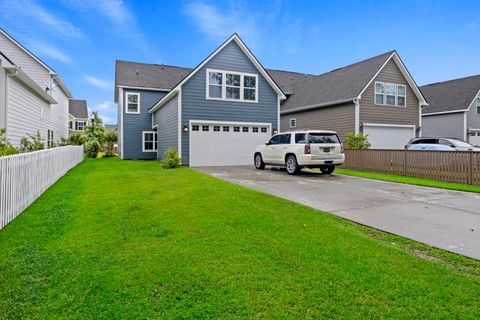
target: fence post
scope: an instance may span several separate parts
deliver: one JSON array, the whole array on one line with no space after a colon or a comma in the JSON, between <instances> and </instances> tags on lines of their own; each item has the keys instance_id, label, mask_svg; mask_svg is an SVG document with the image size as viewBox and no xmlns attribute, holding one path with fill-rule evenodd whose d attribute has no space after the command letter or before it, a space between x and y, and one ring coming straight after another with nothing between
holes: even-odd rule
<instances>
[{"instance_id":1,"label":"fence post","mask_svg":"<svg viewBox=\"0 0 480 320\"><path fill-rule=\"evenodd\" d=\"M467 184L473 184L473 150L469 151L469 155L468 170Z\"/></svg>"},{"instance_id":2,"label":"fence post","mask_svg":"<svg viewBox=\"0 0 480 320\"><path fill-rule=\"evenodd\" d=\"M407 176L407 149L404 149L404 176Z\"/></svg>"}]
</instances>

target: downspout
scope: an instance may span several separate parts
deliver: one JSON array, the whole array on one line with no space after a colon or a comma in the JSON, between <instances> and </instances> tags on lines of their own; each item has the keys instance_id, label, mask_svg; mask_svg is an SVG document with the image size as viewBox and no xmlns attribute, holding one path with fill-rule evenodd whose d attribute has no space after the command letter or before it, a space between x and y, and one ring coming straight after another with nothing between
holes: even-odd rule
<instances>
[{"instance_id":1,"label":"downspout","mask_svg":"<svg viewBox=\"0 0 480 320\"><path fill-rule=\"evenodd\" d=\"M358 135L360 132L360 105L359 103L360 99L358 98L354 98L353 101L355 105L355 135Z\"/></svg>"},{"instance_id":2,"label":"downspout","mask_svg":"<svg viewBox=\"0 0 480 320\"><path fill-rule=\"evenodd\" d=\"M8 125L7 127L8 119L8 99L9 93L8 89L10 81L9 79L18 75L18 67L16 67L14 72L12 73L5 72L5 99L4 103L5 108L4 113L4 119L5 135L8 139Z\"/></svg>"}]
</instances>

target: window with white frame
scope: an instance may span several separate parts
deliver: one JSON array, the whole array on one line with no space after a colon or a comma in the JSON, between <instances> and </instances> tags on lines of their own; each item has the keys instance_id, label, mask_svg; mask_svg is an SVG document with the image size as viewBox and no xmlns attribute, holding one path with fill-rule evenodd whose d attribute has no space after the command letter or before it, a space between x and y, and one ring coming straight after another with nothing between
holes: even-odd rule
<instances>
[{"instance_id":1,"label":"window with white frame","mask_svg":"<svg viewBox=\"0 0 480 320\"><path fill-rule=\"evenodd\" d=\"M480 114L480 96L476 98L476 106L477 114Z\"/></svg>"},{"instance_id":2,"label":"window with white frame","mask_svg":"<svg viewBox=\"0 0 480 320\"><path fill-rule=\"evenodd\" d=\"M54 147L54 131L49 129L48 131L47 129L47 147L50 148Z\"/></svg>"},{"instance_id":3,"label":"window with white frame","mask_svg":"<svg viewBox=\"0 0 480 320\"><path fill-rule=\"evenodd\" d=\"M296 128L296 118L291 118L290 121L290 128Z\"/></svg>"},{"instance_id":4,"label":"window with white frame","mask_svg":"<svg viewBox=\"0 0 480 320\"><path fill-rule=\"evenodd\" d=\"M153 131L143 131L143 152L156 152L157 150L157 132Z\"/></svg>"},{"instance_id":5,"label":"window with white frame","mask_svg":"<svg viewBox=\"0 0 480 320\"><path fill-rule=\"evenodd\" d=\"M85 127L85 121L76 121L76 130L83 131Z\"/></svg>"},{"instance_id":6,"label":"window with white frame","mask_svg":"<svg viewBox=\"0 0 480 320\"><path fill-rule=\"evenodd\" d=\"M406 105L406 85L388 83L380 82L375 82L374 91L375 91L374 96L374 103L377 105L383 105L405 107Z\"/></svg>"},{"instance_id":7,"label":"window with white frame","mask_svg":"<svg viewBox=\"0 0 480 320\"><path fill-rule=\"evenodd\" d=\"M139 104L140 100L140 95L137 93L127 93L126 96L126 113L130 113L139 114L140 112L140 108Z\"/></svg>"},{"instance_id":8,"label":"window with white frame","mask_svg":"<svg viewBox=\"0 0 480 320\"><path fill-rule=\"evenodd\" d=\"M207 69L207 91L206 95L207 99L220 100L237 101L258 102L258 75L238 72Z\"/></svg>"}]
</instances>

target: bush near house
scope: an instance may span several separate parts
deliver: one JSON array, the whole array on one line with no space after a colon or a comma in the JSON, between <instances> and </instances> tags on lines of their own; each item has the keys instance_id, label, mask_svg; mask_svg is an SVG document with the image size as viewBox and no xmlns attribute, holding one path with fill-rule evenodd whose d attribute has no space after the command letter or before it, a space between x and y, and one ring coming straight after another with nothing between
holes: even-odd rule
<instances>
[{"instance_id":1,"label":"bush near house","mask_svg":"<svg viewBox=\"0 0 480 320\"><path fill-rule=\"evenodd\" d=\"M368 141L368 135L364 135L360 133L356 135L353 133L348 133L346 137L346 148L349 149L366 149L370 148L371 144Z\"/></svg>"},{"instance_id":2,"label":"bush near house","mask_svg":"<svg viewBox=\"0 0 480 320\"><path fill-rule=\"evenodd\" d=\"M14 148L6 137L6 130L5 128L1 128L0 131L0 156L12 155L18 153L18 151L15 147Z\"/></svg>"},{"instance_id":3,"label":"bush near house","mask_svg":"<svg viewBox=\"0 0 480 320\"><path fill-rule=\"evenodd\" d=\"M41 137L39 131L37 130L36 134L27 134L27 136L21 138L19 150L21 153L37 151L45 149L44 148L44 141Z\"/></svg>"},{"instance_id":4,"label":"bush near house","mask_svg":"<svg viewBox=\"0 0 480 320\"><path fill-rule=\"evenodd\" d=\"M179 157L175 148L167 148L164 154L164 158L162 162L162 167L167 169L172 168L178 168L181 162L181 158Z\"/></svg>"},{"instance_id":5,"label":"bush near house","mask_svg":"<svg viewBox=\"0 0 480 320\"><path fill-rule=\"evenodd\" d=\"M114 151L113 153L114 145L117 141L117 133L112 131L107 131L109 132L105 132L104 137L104 142L105 140L104 146L105 154L102 156L106 158L108 157L112 157L116 155L115 154Z\"/></svg>"}]
</instances>

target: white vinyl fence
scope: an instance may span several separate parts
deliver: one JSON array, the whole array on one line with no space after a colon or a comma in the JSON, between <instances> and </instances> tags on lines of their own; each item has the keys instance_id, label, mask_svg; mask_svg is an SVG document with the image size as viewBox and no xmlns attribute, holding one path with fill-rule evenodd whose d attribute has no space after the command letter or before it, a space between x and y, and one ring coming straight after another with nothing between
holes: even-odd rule
<instances>
[{"instance_id":1,"label":"white vinyl fence","mask_svg":"<svg viewBox=\"0 0 480 320\"><path fill-rule=\"evenodd\" d=\"M84 153L83 146L65 146L51 149L15 155L0 157L0 230L16 217L53 184L68 171L84 160Z\"/></svg>"}]
</instances>

